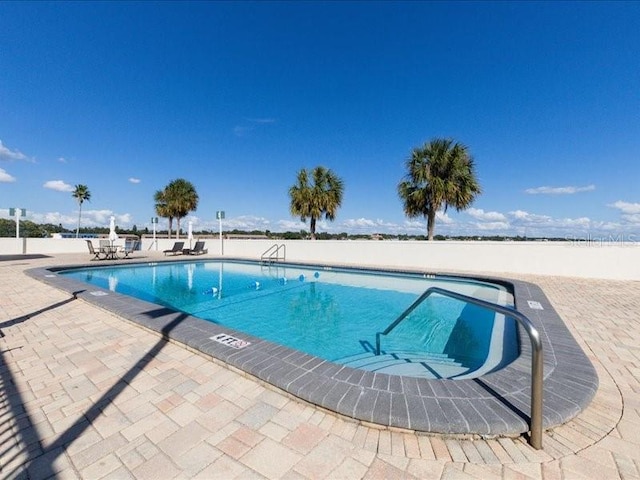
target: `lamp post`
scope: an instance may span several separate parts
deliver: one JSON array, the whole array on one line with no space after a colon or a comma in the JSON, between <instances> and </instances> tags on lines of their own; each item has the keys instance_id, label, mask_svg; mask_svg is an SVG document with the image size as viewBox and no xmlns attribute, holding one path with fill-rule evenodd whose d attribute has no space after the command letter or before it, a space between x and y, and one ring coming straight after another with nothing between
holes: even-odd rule
<instances>
[{"instance_id":1,"label":"lamp post","mask_svg":"<svg viewBox=\"0 0 640 480\"><path fill-rule=\"evenodd\" d=\"M10 208L9 211L9 216L13 216L15 217L16 229L16 239L20 238L19 237L19 218L22 217L26 217L26 209L22 208Z\"/></svg>"},{"instance_id":2,"label":"lamp post","mask_svg":"<svg viewBox=\"0 0 640 480\"><path fill-rule=\"evenodd\" d=\"M223 243L222 230L222 221L225 217L225 211L217 211L216 214L216 218L218 219L219 223L219 230L220 248L220 252L221 256L224 255Z\"/></svg>"}]
</instances>

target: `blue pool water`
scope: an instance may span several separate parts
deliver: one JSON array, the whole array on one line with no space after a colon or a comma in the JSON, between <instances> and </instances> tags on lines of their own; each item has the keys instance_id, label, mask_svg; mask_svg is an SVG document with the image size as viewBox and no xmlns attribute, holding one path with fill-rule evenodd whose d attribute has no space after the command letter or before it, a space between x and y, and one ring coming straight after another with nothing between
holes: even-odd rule
<instances>
[{"instance_id":1,"label":"blue pool water","mask_svg":"<svg viewBox=\"0 0 640 480\"><path fill-rule=\"evenodd\" d=\"M486 282L448 278L426 278L420 275L396 274L287 265L266 266L244 262L198 261L77 269L61 273L81 281L185 312L197 317L332 361L368 370L432 378L470 378L504 366L517 356L516 328L512 320L450 298L434 295L424 302L382 341L383 356L373 356L377 331L382 331L416 300L428 287L436 286L509 306L511 297L504 287Z\"/></svg>"}]
</instances>

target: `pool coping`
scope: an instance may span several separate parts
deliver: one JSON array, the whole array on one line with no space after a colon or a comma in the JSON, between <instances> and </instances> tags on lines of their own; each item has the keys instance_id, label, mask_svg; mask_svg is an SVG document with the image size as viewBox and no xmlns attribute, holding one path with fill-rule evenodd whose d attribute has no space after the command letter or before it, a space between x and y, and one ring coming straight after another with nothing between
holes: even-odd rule
<instances>
[{"instance_id":1,"label":"pool coping","mask_svg":"<svg viewBox=\"0 0 640 480\"><path fill-rule=\"evenodd\" d=\"M458 380L405 377L361 370L338 364L162 306L82 283L56 273L63 269L99 266L93 263L35 268L25 271L29 276L101 308L244 372L303 400L357 421L421 432L457 435L475 435L483 437L520 435L529 431L531 392L531 345L526 333L518 327L521 355L505 368L475 379ZM286 262L286 265L309 266L402 273L416 273L496 282L512 287L516 308L530 319L540 333L544 359L543 428L548 429L562 424L573 418L589 404L598 389L598 377L592 364L540 288L532 283L514 279L454 273L363 266L327 265L320 263ZM145 265L164 262L182 262L186 260L170 258L136 262L126 261L101 262L100 266L113 265ZM236 348L210 338L222 333L251 343L245 348ZM251 261L244 258L188 259L188 261Z\"/></svg>"}]
</instances>

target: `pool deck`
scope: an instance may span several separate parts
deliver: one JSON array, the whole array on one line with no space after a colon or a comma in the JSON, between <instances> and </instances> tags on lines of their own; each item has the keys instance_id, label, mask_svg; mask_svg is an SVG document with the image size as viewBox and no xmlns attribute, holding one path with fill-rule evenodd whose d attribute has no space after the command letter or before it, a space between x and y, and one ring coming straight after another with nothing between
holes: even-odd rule
<instances>
[{"instance_id":1,"label":"pool deck","mask_svg":"<svg viewBox=\"0 0 640 480\"><path fill-rule=\"evenodd\" d=\"M477 439L417 434L399 428L383 429L364 423L356 423L296 399L237 370L212 361L102 309L24 275L26 269L53 265L87 263L87 255L61 255L43 258L0 258L0 349L2 353L0 395L0 476L10 478L497 478L640 478L640 358L638 318L640 310L640 283L546 277L518 276L521 280L539 285L593 364L599 377L599 387L591 404L574 419L544 434L542 451L533 450L522 437ZM136 259L157 259L145 252Z\"/></svg>"}]
</instances>

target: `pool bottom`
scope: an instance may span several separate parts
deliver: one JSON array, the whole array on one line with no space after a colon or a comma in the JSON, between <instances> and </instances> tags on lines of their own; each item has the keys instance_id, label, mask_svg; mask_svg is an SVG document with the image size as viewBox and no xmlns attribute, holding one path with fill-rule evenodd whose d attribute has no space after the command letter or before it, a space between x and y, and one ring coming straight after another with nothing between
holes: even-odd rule
<instances>
[{"instance_id":1,"label":"pool bottom","mask_svg":"<svg viewBox=\"0 0 640 480\"><path fill-rule=\"evenodd\" d=\"M514 321L491 311L454 299L436 295L419 304L390 335L377 336L429 287L438 287L505 305L512 305L511 295L503 285L446 278L431 279L419 274L384 274L353 270L304 268L296 265L261 266L254 263L213 260L146 264L69 269L60 273L91 285L167 306L194 316L337 363L374 372L425 378L474 378L503 367L517 357L519 349ZM381 351L376 355L376 338L380 339Z\"/></svg>"},{"instance_id":2,"label":"pool bottom","mask_svg":"<svg viewBox=\"0 0 640 480\"><path fill-rule=\"evenodd\" d=\"M93 288L56 274L61 267L45 269L32 269L27 272L30 276L111 312L242 371L304 400L352 419L388 426L433 433L488 436L521 434L529 430L531 349L528 339L519 331L522 354L507 367L473 380L435 380L363 371L324 360L153 304L123 296L105 289ZM543 427L548 428L565 423L588 405L597 390L598 381L593 367L538 286L517 280L476 278L512 284L517 308L531 320L540 333L544 350L544 394Z\"/></svg>"}]
</instances>

